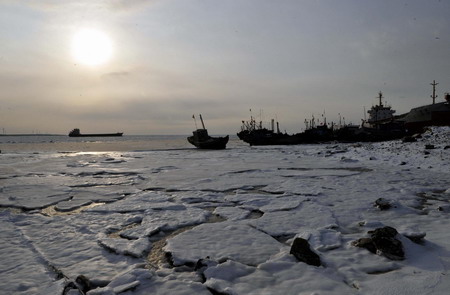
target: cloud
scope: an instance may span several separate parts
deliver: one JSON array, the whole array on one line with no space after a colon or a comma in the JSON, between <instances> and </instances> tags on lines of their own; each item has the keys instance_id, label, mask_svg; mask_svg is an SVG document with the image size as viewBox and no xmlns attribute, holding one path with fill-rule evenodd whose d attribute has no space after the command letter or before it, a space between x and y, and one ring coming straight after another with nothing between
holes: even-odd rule
<instances>
[{"instance_id":1,"label":"cloud","mask_svg":"<svg viewBox=\"0 0 450 295\"><path fill-rule=\"evenodd\" d=\"M115 72L110 72L102 75L102 78L107 79L121 79L129 77L131 74L130 72L124 71L119 71Z\"/></svg>"},{"instance_id":2,"label":"cloud","mask_svg":"<svg viewBox=\"0 0 450 295\"><path fill-rule=\"evenodd\" d=\"M33 0L27 1L25 5L31 8L39 10L48 11L64 9L68 7L79 7L104 9L105 8L114 11L118 12L133 11L137 10L149 5L153 4L156 0L135 0L131 1L123 0L103 0L99 1L81 0L69 0L65 1L55 0ZM11 0L7 0L4 2L12 4L17 5L17 1Z\"/></svg>"}]
</instances>

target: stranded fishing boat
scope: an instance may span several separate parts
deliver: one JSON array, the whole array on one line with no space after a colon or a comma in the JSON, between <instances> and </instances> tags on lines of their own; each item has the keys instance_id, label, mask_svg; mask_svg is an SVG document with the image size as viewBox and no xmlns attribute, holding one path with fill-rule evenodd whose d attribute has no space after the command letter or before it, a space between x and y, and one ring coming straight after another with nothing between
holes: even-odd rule
<instances>
[{"instance_id":1,"label":"stranded fishing boat","mask_svg":"<svg viewBox=\"0 0 450 295\"><path fill-rule=\"evenodd\" d=\"M80 133L80 129L76 128L69 132L68 136L71 137L113 137L122 136L124 132L110 133L90 134L82 134Z\"/></svg>"},{"instance_id":2,"label":"stranded fishing boat","mask_svg":"<svg viewBox=\"0 0 450 295\"><path fill-rule=\"evenodd\" d=\"M303 143L303 139L301 134L297 134L289 135L289 134L280 132L278 121L277 124L277 131L274 130L274 120L271 121L272 126L271 130L262 127L262 121L258 125L252 115L250 121L242 121L241 131L237 133L238 138L243 141L250 144L250 146L273 145L293 145Z\"/></svg>"},{"instance_id":3,"label":"stranded fishing boat","mask_svg":"<svg viewBox=\"0 0 450 295\"><path fill-rule=\"evenodd\" d=\"M306 128L304 132L293 134L281 133L277 121L277 129L275 132L274 121L272 118L272 129L263 128L262 122L257 123L253 117L248 121L242 121L241 131L236 134L239 138L252 146L273 145L317 144L331 142L370 142L399 139L407 135L401 123L395 121L392 115L395 111L388 106L384 106L381 101L383 93L379 92L380 104L367 111L370 115L368 122L364 122L363 126L353 125L345 125L337 128L332 122L330 127L326 120L325 116L322 124L313 116L311 120L305 120Z\"/></svg>"},{"instance_id":4,"label":"stranded fishing boat","mask_svg":"<svg viewBox=\"0 0 450 295\"><path fill-rule=\"evenodd\" d=\"M188 142L200 149L225 149L229 139L228 135L224 137L212 137L208 135L208 131L205 127L201 114L200 117L203 129L198 129L197 126L194 114L193 117L197 130L193 131L193 135L187 138Z\"/></svg>"}]
</instances>

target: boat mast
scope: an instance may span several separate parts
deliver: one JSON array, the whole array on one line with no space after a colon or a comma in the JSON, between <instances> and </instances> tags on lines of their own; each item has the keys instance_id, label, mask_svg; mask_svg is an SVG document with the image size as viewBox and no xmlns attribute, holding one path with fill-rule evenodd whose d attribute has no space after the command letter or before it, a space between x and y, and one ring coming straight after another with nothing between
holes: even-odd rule
<instances>
[{"instance_id":1,"label":"boat mast","mask_svg":"<svg viewBox=\"0 0 450 295\"><path fill-rule=\"evenodd\" d=\"M382 93L380 90L379 95L379 105L382 106L382 101L383 95L382 97Z\"/></svg>"},{"instance_id":2,"label":"boat mast","mask_svg":"<svg viewBox=\"0 0 450 295\"><path fill-rule=\"evenodd\" d=\"M202 125L203 129L206 129L203 121L202 116L200 113L199 115Z\"/></svg>"},{"instance_id":3,"label":"boat mast","mask_svg":"<svg viewBox=\"0 0 450 295\"><path fill-rule=\"evenodd\" d=\"M439 97L438 96L437 94L436 96L435 87L440 83L436 83L434 79L433 81L434 82L429 84L433 86L433 92L431 96L431 97L433 100L433 104L435 104L435 98Z\"/></svg>"},{"instance_id":4,"label":"boat mast","mask_svg":"<svg viewBox=\"0 0 450 295\"><path fill-rule=\"evenodd\" d=\"M197 131L197 129L198 129L195 117L195 115L192 116L192 117L194 120L195 126Z\"/></svg>"}]
</instances>

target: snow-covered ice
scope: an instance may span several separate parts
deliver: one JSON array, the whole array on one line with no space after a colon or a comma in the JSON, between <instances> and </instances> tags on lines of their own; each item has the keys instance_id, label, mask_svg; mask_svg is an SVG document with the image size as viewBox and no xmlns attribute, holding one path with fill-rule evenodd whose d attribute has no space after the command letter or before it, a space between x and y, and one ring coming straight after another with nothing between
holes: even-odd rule
<instances>
[{"instance_id":1,"label":"snow-covered ice","mask_svg":"<svg viewBox=\"0 0 450 295\"><path fill-rule=\"evenodd\" d=\"M434 127L415 142L392 141L376 143L251 147L239 145L221 151L204 151L192 149L114 152L13 152L0 154L0 294L83 294L95 295L118 294L231 294L447 294L450 287L450 127ZM405 260L392 260L352 245L353 241L367 237L369 231L386 226L396 228L405 253ZM299 262L290 252L290 247L296 237L307 239L312 249L319 255L322 265L318 267ZM373 203L382 197L391 207L383 211Z\"/></svg>"}]
</instances>

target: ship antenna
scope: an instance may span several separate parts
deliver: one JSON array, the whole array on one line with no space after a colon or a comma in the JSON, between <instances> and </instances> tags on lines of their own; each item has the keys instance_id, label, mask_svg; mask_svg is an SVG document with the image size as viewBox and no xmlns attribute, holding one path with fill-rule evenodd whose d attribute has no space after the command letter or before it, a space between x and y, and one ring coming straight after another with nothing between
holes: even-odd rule
<instances>
[{"instance_id":1,"label":"ship antenna","mask_svg":"<svg viewBox=\"0 0 450 295\"><path fill-rule=\"evenodd\" d=\"M436 96L435 87L440 83L436 83L434 79L433 81L434 82L429 84L433 86L433 92L431 96L431 97L433 100L433 104L435 104L435 100L438 96L437 94Z\"/></svg>"},{"instance_id":2,"label":"ship antenna","mask_svg":"<svg viewBox=\"0 0 450 295\"><path fill-rule=\"evenodd\" d=\"M379 105L382 106L382 101L383 95L381 91L379 93Z\"/></svg>"},{"instance_id":3,"label":"ship antenna","mask_svg":"<svg viewBox=\"0 0 450 295\"><path fill-rule=\"evenodd\" d=\"M200 119L204 130L205 129L206 129L203 121L202 116L203 115L199 114Z\"/></svg>"},{"instance_id":4,"label":"ship antenna","mask_svg":"<svg viewBox=\"0 0 450 295\"><path fill-rule=\"evenodd\" d=\"M195 126L197 131L197 129L198 129L195 116L194 114L192 117L194 120Z\"/></svg>"}]
</instances>

